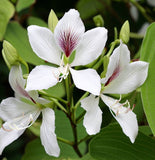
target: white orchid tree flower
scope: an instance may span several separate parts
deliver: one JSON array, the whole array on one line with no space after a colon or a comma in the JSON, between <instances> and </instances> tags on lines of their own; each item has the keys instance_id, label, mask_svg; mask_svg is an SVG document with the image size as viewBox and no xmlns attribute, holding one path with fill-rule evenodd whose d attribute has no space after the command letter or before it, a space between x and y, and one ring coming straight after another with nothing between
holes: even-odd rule
<instances>
[{"instance_id":1,"label":"white orchid tree flower","mask_svg":"<svg viewBox=\"0 0 155 160\"><path fill-rule=\"evenodd\" d=\"M130 92L131 92L143 84L147 77L148 71L148 63L140 61L130 63L130 53L126 45L121 43L120 42L120 46L119 46L114 50L112 56L111 54L105 78L101 79L101 83L105 86L104 87L101 91L100 96L102 100L109 108L112 114L121 126L124 133L126 135L130 138L131 142L134 143L136 137L138 132L138 125L135 113L130 108L130 106L128 102L122 103L124 104L119 103L121 99L119 100L114 99L105 95L106 94L126 94ZM99 105L99 98L97 98L93 95L91 95L80 101L82 102L81 103L81 107L85 109L86 113L84 117L84 125L89 135L99 133L101 125L102 121L102 112L98 105Z\"/></svg>"},{"instance_id":2,"label":"white orchid tree flower","mask_svg":"<svg viewBox=\"0 0 155 160\"><path fill-rule=\"evenodd\" d=\"M44 60L54 64L58 65L58 68L45 65L41 65L34 68L30 73L27 80L27 84L26 91L35 90L47 89L53 86L63 79L65 79L70 72L72 76L75 86L80 89L87 91L95 95L99 95L101 87L100 82L100 78L96 71L93 69L78 70L78 71L74 70L72 67L81 65L85 65L93 61L99 57L102 52L104 47L107 40L107 30L103 27L98 27L85 32L85 28L78 11L74 9L70 9L59 21L53 33L48 29L44 27L41 27L33 25L28 27L28 35L31 46L33 50L38 56Z\"/></svg>"},{"instance_id":3,"label":"white orchid tree flower","mask_svg":"<svg viewBox=\"0 0 155 160\"><path fill-rule=\"evenodd\" d=\"M36 120L42 111L42 115L43 119L40 129L40 132L41 142L45 149L45 150L49 155L57 157L59 156L60 150L57 142L57 138L55 134L55 114L53 110L49 108L45 108L42 106L50 102L40 97L39 98L36 91L27 92L24 88L25 86L25 81L22 76L22 73L21 66L13 66L10 71L9 76L9 82L11 86L15 93L16 97L10 97L3 100L2 101L0 105L0 116L5 122L0 129L0 153L1 155L4 149L4 148L14 141L20 136L22 135L26 128L30 127Z\"/></svg>"}]
</instances>

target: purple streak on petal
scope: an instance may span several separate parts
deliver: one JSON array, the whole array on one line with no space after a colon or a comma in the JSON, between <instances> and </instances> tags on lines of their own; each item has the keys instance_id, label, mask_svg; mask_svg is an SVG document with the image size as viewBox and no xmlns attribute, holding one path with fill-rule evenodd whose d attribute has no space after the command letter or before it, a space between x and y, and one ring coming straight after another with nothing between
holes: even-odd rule
<instances>
[{"instance_id":1,"label":"purple streak on petal","mask_svg":"<svg viewBox=\"0 0 155 160\"><path fill-rule=\"evenodd\" d=\"M32 102L36 104L36 102L34 100L23 87L22 88L16 79L16 88L18 92L19 93L23 96L30 99Z\"/></svg>"},{"instance_id":2,"label":"purple streak on petal","mask_svg":"<svg viewBox=\"0 0 155 160\"><path fill-rule=\"evenodd\" d=\"M65 53L66 57L69 57L72 52L76 47L78 45L79 39L79 37L76 33L72 32L69 28L69 30L60 33L59 44L64 53Z\"/></svg>"},{"instance_id":3,"label":"purple streak on petal","mask_svg":"<svg viewBox=\"0 0 155 160\"><path fill-rule=\"evenodd\" d=\"M111 78L110 76L109 78L105 84L106 87L112 80L114 80L117 76L118 78L118 76L120 72L120 68L121 67L117 66L114 71L112 75L111 74Z\"/></svg>"}]
</instances>

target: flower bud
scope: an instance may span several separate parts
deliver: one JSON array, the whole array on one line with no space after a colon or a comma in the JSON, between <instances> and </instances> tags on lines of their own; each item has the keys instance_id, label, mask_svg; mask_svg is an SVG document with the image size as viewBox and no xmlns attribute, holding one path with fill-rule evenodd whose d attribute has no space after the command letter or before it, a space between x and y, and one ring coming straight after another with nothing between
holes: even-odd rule
<instances>
[{"instance_id":1,"label":"flower bud","mask_svg":"<svg viewBox=\"0 0 155 160\"><path fill-rule=\"evenodd\" d=\"M58 19L54 11L52 10L51 9L48 19L48 27L53 33L54 31L54 30L58 22Z\"/></svg>"},{"instance_id":2,"label":"flower bud","mask_svg":"<svg viewBox=\"0 0 155 160\"><path fill-rule=\"evenodd\" d=\"M103 27L104 25L104 21L101 15L96 15L98 16L93 17L93 20L94 22L97 27Z\"/></svg>"},{"instance_id":3,"label":"flower bud","mask_svg":"<svg viewBox=\"0 0 155 160\"><path fill-rule=\"evenodd\" d=\"M122 41L123 43L127 44L129 40L130 36L130 28L128 20L127 22L126 20L122 27L120 31L120 36L119 37Z\"/></svg>"},{"instance_id":4,"label":"flower bud","mask_svg":"<svg viewBox=\"0 0 155 160\"><path fill-rule=\"evenodd\" d=\"M19 60L19 56L16 50L8 41L4 40L3 43L3 47L2 54L5 61L9 69L10 68L11 68L12 65L16 65L17 64Z\"/></svg>"}]
</instances>

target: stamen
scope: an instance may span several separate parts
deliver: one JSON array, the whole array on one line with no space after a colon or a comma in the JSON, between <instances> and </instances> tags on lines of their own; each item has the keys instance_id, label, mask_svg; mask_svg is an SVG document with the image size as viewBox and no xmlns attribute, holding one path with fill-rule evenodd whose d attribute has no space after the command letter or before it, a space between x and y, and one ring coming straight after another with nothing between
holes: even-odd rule
<instances>
[{"instance_id":1,"label":"stamen","mask_svg":"<svg viewBox=\"0 0 155 160\"><path fill-rule=\"evenodd\" d=\"M6 129L3 125L2 123L2 128L4 131L11 132L13 130L11 129Z\"/></svg>"},{"instance_id":2,"label":"stamen","mask_svg":"<svg viewBox=\"0 0 155 160\"><path fill-rule=\"evenodd\" d=\"M34 120L32 114L29 115L29 117L26 122L28 123L26 124L22 123L24 122L18 122L20 123L16 124L20 119L21 121L21 118L23 117L24 119L25 114L24 116L24 112L23 114L22 117L17 117L19 118L15 118L15 119L11 121L11 123L8 122L8 125L10 129L6 129L2 124L3 131L4 130L8 132L12 132L11 131L15 130L19 131L17 130L22 130L27 128L31 126L34 122Z\"/></svg>"},{"instance_id":3,"label":"stamen","mask_svg":"<svg viewBox=\"0 0 155 160\"><path fill-rule=\"evenodd\" d=\"M52 72L54 76L57 80L59 82L60 82L64 79L66 79L69 73L69 64L65 65L67 66L61 66L58 68L58 72L57 73L53 71Z\"/></svg>"},{"instance_id":4,"label":"stamen","mask_svg":"<svg viewBox=\"0 0 155 160\"><path fill-rule=\"evenodd\" d=\"M120 99L115 101L114 104L112 104L110 108L109 108L113 116L117 116L120 114L127 113L131 110L130 108L130 104L128 100L127 99L124 103L120 104L122 103L118 103L121 101L121 97L120 95ZM127 107L124 107L124 105L127 105ZM114 114L115 112L115 115Z\"/></svg>"},{"instance_id":5,"label":"stamen","mask_svg":"<svg viewBox=\"0 0 155 160\"><path fill-rule=\"evenodd\" d=\"M136 105L134 103L133 106L131 110L133 111Z\"/></svg>"}]
</instances>

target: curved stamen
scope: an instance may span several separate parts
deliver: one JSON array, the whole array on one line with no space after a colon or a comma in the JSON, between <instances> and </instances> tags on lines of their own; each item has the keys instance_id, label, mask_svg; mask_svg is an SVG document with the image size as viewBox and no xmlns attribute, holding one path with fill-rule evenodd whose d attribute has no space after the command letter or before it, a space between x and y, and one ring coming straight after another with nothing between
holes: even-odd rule
<instances>
[{"instance_id":1,"label":"curved stamen","mask_svg":"<svg viewBox=\"0 0 155 160\"><path fill-rule=\"evenodd\" d=\"M3 124L2 126L3 130L9 132L13 131L14 130L18 130L16 131L21 130L22 130L27 128L31 126L35 121L35 119L34 119L32 114L29 115L28 119L24 120L24 124L22 121L25 117L24 112L23 115L17 118L13 119L10 123L8 121L8 125L9 129L5 128ZM37 114L36 112L35 114Z\"/></svg>"},{"instance_id":2,"label":"curved stamen","mask_svg":"<svg viewBox=\"0 0 155 160\"><path fill-rule=\"evenodd\" d=\"M128 113L131 109L130 108L130 104L128 100L125 100L127 101L121 104L122 103L118 103L121 101L121 97L120 95L120 99L115 101L113 105L111 105L110 109L109 107L110 111L114 117L119 115L120 114ZM127 107L124 107L124 105L127 105Z\"/></svg>"}]
</instances>

